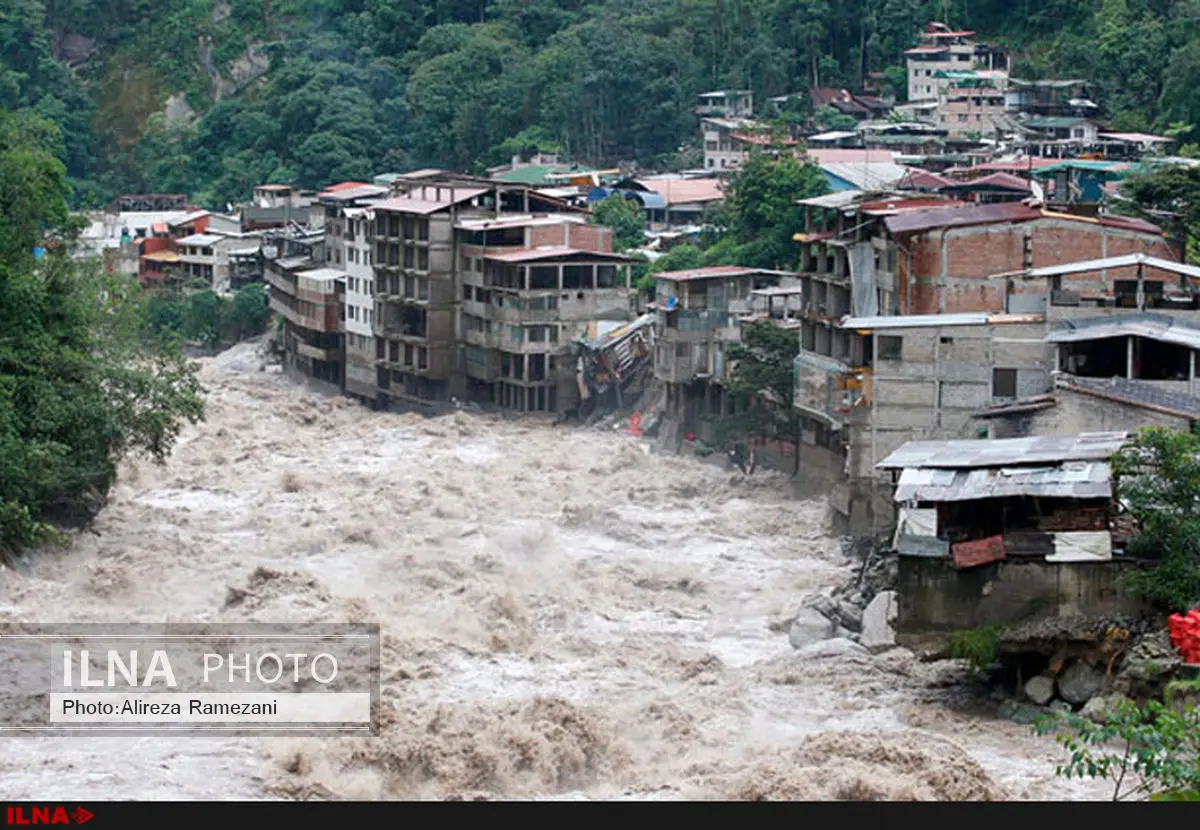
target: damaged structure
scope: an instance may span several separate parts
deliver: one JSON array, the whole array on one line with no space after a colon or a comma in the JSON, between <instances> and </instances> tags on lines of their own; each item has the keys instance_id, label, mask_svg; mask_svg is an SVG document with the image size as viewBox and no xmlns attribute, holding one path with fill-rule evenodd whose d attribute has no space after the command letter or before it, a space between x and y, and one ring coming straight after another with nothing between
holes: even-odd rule
<instances>
[{"instance_id":1,"label":"damaged structure","mask_svg":"<svg viewBox=\"0 0 1200 830\"><path fill-rule=\"evenodd\" d=\"M899 557L897 640L926 650L951 633L999 625L1015 626L1057 617L1102 617L1137 612L1137 605L1117 591L1117 577L1124 568L1141 566L1123 553L1129 536L1121 531L1109 459L1130 440L1127 431L1060 436L994 440L918 441L905 444L876 465L893 476L898 517L893 546Z\"/></svg>"}]
</instances>

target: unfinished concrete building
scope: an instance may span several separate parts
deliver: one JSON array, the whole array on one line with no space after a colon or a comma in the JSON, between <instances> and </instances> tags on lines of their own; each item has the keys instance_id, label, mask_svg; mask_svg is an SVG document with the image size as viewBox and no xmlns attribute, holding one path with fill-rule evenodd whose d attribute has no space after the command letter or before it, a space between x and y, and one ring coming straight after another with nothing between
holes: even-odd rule
<instances>
[{"instance_id":1,"label":"unfinished concrete building","mask_svg":"<svg viewBox=\"0 0 1200 830\"><path fill-rule=\"evenodd\" d=\"M455 226L462 302L461 332L468 399L475 402L523 412L559 412L577 407L580 398L573 349L575 341L596 335L595 325L602 321L627 321L632 318L631 259L612 252L611 231L568 216L523 216L494 219L463 219Z\"/></svg>"},{"instance_id":2,"label":"unfinished concrete building","mask_svg":"<svg viewBox=\"0 0 1200 830\"><path fill-rule=\"evenodd\" d=\"M1042 409L1059 376L1079 378L1078 386L1115 376L1143 386L1142 399L1151 404L1152 391L1191 397L1200 389L1194 370L1198 313L1192 309L1197 293L1191 282L1200 278L1199 268L1140 256L1087 261L993 277L1001 296L1021 297L1020 306L1035 311L1017 314L978 313L844 318L836 324L847 345L837 351L803 343L795 365L795 405L807 420L805 469L816 488L833 481L831 504L846 533L871 534L887 528L893 516L874 463L905 441L980 437L995 433L979 414L1004 410L1012 415ZM1084 305L1058 288L1061 278L1096 279L1105 272L1132 272L1135 278L1127 293L1134 298L1134 309L1122 313L1112 297L1093 298L1111 305ZM1174 418L1193 409L1190 402L1173 400L1168 407ZM1083 425L1113 423L1112 412ZM1152 287L1164 273L1175 277L1169 284Z\"/></svg>"},{"instance_id":3,"label":"unfinished concrete building","mask_svg":"<svg viewBox=\"0 0 1200 830\"><path fill-rule=\"evenodd\" d=\"M312 383L326 392L342 392L344 354L342 349L341 314L346 275L338 270L316 267L308 256L268 260L267 278L270 289L269 306L283 318L283 369L289 374Z\"/></svg>"},{"instance_id":4,"label":"unfinished concrete building","mask_svg":"<svg viewBox=\"0 0 1200 830\"><path fill-rule=\"evenodd\" d=\"M695 432L703 439L712 441L711 418L731 413L732 406L723 384L726 377L725 346L742 340L741 318L752 314L752 292L780 285L782 281L796 277L794 273L737 266L712 267L656 274L654 373L664 388L664 425L668 431Z\"/></svg>"}]
</instances>

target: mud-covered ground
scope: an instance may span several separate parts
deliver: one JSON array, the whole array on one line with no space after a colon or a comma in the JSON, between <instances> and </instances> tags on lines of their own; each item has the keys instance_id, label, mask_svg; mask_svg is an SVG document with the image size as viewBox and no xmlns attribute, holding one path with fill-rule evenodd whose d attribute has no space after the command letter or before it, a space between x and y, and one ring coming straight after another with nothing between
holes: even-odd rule
<instances>
[{"instance_id":1,"label":"mud-covered ground","mask_svg":"<svg viewBox=\"0 0 1200 830\"><path fill-rule=\"evenodd\" d=\"M748 479L694 460L654 456L634 437L463 413L435 419L370 412L346 400L315 397L260 363L253 346L243 345L203 363L210 408L206 422L188 430L167 466L128 465L92 533L81 534L72 550L39 556L29 574L2 572L0 610L4 619L27 621L379 621L383 630L384 731L377 739L9 738L0 759L0 787L9 799L392 798L1104 799L1104 785L1054 779L1055 745L1014 723L971 715L952 706L961 666L916 664L903 649L872 657L846 651L801 658L775 623L792 615L802 595L839 584L851 566L826 532L823 504L790 500L785 480L760 471ZM240 603L225 606L231 588L244 592Z\"/></svg>"}]
</instances>

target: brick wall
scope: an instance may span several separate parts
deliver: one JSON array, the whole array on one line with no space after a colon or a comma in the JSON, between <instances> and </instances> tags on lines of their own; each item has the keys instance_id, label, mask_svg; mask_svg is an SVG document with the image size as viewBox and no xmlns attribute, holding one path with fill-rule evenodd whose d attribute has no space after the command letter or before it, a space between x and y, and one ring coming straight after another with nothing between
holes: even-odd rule
<instances>
[{"instance_id":1,"label":"brick wall","mask_svg":"<svg viewBox=\"0 0 1200 830\"><path fill-rule=\"evenodd\" d=\"M535 248L545 246L565 246L567 242L567 232L565 224L559 225L540 225L529 227L530 248Z\"/></svg>"},{"instance_id":2,"label":"brick wall","mask_svg":"<svg viewBox=\"0 0 1200 830\"><path fill-rule=\"evenodd\" d=\"M988 311L1005 311L1005 280L988 279L994 275L1086 260L1140 253L1177 261L1178 254L1162 236L1102 226L1085 220L1044 218L1029 222L1011 223L932 231L915 236L906 243L912 258L900 256L902 309L911 293L912 306L906 313L925 314ZM1135 267L1065 276L1061 287L1087 294L1111 289L1115 279L1136 279ZM1177 284L1175 276L1147 268L1145 278ZM1017 284L1018 291L1044 291L1046 285ZM1026 263L1025 236L1031 236L1032 265Z\"/></svg>"}]
</instances>

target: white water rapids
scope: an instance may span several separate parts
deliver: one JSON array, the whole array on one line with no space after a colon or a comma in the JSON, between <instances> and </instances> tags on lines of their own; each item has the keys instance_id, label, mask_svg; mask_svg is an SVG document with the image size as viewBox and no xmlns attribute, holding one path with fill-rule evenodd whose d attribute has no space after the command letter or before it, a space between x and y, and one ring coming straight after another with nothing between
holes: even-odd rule
<instances>
[{"instance_id":1,"label":"white water rapids","mask_svg":"<svg viewBox=\"0 0 1200 830\"><path fill-rule=\"evenodd\" d=\"M518 798L733 799L1090 799L1107 797L1104 784L1055 779L1056 746L1016 724L950 706L961 665L919 665L906 651L801 659L775 623L792 615L804 594L841 583L851 566L825 531L823 505L789 498L785 479L761 471L748 479L691 459L651 456L635 437L462 413L440 418L374 413L347 400L311 397L272 368L262 372L253 345L243 345L204 362L208 420L188 430L165 467L127 465L95 527L66 551L39 554L30 574L0 573L1 619L31 622L148 621L376 621L382 625L385 730L379 738L299 739L119 738L8 738L0 755L1 788L6 799ZM230 587L247 592L241 604L224 607Z\"/></svg>"}]
</instances>

